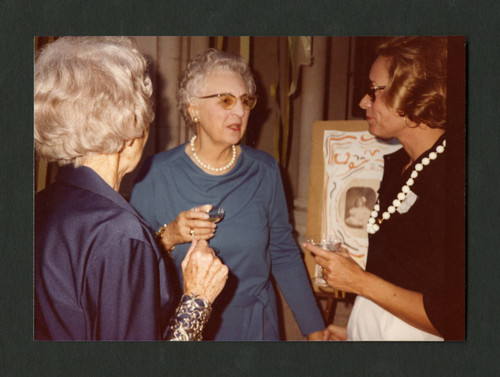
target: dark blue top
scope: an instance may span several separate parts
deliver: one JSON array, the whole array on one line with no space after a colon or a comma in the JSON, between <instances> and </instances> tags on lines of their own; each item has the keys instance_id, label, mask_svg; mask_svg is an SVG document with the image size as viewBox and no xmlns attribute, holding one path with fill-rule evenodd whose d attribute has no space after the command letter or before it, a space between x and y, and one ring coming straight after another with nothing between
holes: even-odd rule
<instances>
[{"instance_id":1,"label":"dark blue top","mask_svg":"<svg viewBox=\"0 0 500 377\"><path fill-rule=\"evenodd\" d=\"M195 165L184 150L185 144L156 155L146 163L132 192L131 203L154 229L174 220L180 212L205 204L223 207L226 212L224 219L219 223L214 237L209 241L212 248L219 249L219 256L231 271L228 281L220 296L214 301L212 314L203 339L232 340L279 340L279 329L277 317L276 300L270 278L274 276L304 335L324 329L324 323L316 303L298 246L293 238L279 168L276 160L264 152L244 146L235 166L226 174L217 176L208 174ZM189 244L177 245L172 254L178 270Z\"/></svg>"},{"instance_id":2,"label":"dark blue top","mask_svg":"<svg viewBox=\"0 0 500 377\"><path fill-rule=\"evenodd\" d=\"M174 310L164 261L146 224L129 204L90 168L66 166L60 170L55 183L35 196L35 338L53 340L152 340L165 338L167 320Z\"/></svg>"}]
</instances>

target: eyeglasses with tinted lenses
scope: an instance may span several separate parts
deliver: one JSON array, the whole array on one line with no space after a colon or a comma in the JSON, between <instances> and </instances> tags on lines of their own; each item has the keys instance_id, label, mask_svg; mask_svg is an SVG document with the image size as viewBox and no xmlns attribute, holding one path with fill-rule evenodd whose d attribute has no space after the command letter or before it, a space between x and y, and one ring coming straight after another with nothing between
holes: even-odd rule
<instances>
[{"instance_id":1,"label":"eyeglasses with tinted lenses","mask_svg":"<svg viewBox=\"0 0 500 377\"><path fill-rule=\"evenodd\" d=\"M380 90L382 90L386 88L386 86L372 86L374 85L370 86L367 92L367 93L370 98L372 102L374 102L376 98L376 92Z\"/></svg>"},{"instance_id":2,"label":"eyeglasses with tinted lenses","mask_svg":"<svg viewBox=\"0 0 500 377\"><path fill-rule=\"evenodd\" d=\"M218 97L222 106L226 110L231 110L236 104L238 99L232 94L228 93L221 93L219 94L215 94L196 98L202 99L213 98ZM238 98L242 103L243 107L247 110L251 110L256 106L258 96L254 95L244 94Z\"/></svg>"}]
</instances>

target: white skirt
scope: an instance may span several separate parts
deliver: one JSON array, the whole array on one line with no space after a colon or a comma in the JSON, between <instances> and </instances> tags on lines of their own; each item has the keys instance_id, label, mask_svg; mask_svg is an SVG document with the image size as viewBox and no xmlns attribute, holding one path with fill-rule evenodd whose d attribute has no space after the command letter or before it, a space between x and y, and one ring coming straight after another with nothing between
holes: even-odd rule
<instances>
[{"instance_id":1,"label":"white skirt","mask_svg":"<svg viewBox=\"0 0 500 377\"><path fill-rule=\"evenodd\" d=\"M406 323L371 301L361 296L357 296L349 320L347 330L348 340L355 341L442 341L442 338L420 330Z\"/></svg>"}]
</instances>

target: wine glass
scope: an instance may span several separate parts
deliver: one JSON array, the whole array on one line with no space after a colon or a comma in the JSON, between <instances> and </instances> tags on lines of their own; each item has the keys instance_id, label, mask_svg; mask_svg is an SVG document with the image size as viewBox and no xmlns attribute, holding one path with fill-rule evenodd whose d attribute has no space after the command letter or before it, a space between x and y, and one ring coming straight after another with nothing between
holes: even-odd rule
<instances>
[{"instance_id":1,"label":"wine glass","mask_svg":"<svg viewBox=\"0 0 500 377\"><path fill-rule=\"evenodd\" d=\"M208 221L210 221L216 223L221 222L225 215L225 210L221 207L216 207L214 206L211 210L207 212L209 216ZM214 251L215 255L219 255L220 251L219 249L212 247Z\"/></svg>"},{"instance_id":2,"label":"wine glass","mask_svg":"<svg viewBox=\"0 0 500 377\"><path fill-rule=\"evenodd\" d=\"M311 243L313 245L318 246L325 250L332 252L338 251L341 245L341 239L335 234L316 234L307 238L307 242ZM328 283L327 283L323 277L322 271L322 267L316 263L313 280L312 278L313 283L319 287L329 287Z\"/></svg>"},{"instance_id":3,"label":"wine glass","mask_svg":"<svg viewBox=\"0 0 500 377\"><path fill-rule=\"evenodd\" d=\"M216 223L220 222L224 217L225 213L225 210L221 207L214 207L209 211L207 212L209 216L208 221L210 221Z\"/></svg>"}]
</instances>

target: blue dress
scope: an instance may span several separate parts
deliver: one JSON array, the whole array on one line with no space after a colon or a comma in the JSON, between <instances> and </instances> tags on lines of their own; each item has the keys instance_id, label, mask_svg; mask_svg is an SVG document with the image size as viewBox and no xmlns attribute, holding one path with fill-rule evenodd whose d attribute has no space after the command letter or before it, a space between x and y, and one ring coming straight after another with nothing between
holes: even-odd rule
<instances>
[{"instance_id":1,"label":"blue dress","mask_svg":"<svg viewBox=\"0 0 500 377\"><path fill-rule=\"evenodd\" d=\"M186 153L185 144L156 155L147 161L132 191L131 203L155 231L163 224L172 222L180 212L205 204L223 207L226 211L225 218L219 223L214 237L209 242L211 247L219 251L218 255L231 271L224 289L213 305L213 312L204 333L204 339L227 340L279 340L279 330L276 299L271 281L271 275L276 280L304 335L324 329L324 323L315 299L299 248L293 238L279 168L276 160L264 152L244 146L236 164L228 173L218 176L207 174L194 164ZM172 254L179 273L181 263L190 244L177 245Z\"/></svg>"},{"instance_id":2,"label":"blue dress","mask_svg":"<svg viewBox=\"0 0 500 377\"><path fill-rule=\"evenodd\" d=\"M175 309L171 286L167 277L168 266L156 245L148 226L127 201L90 168L66 166L60 169L56 182L35 196L35 339L40 340L158 340L166 338L169 318Z\"/></svg>"}]
</instances>

